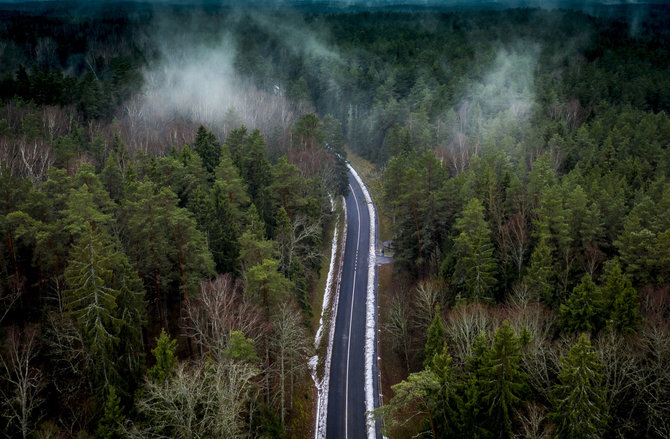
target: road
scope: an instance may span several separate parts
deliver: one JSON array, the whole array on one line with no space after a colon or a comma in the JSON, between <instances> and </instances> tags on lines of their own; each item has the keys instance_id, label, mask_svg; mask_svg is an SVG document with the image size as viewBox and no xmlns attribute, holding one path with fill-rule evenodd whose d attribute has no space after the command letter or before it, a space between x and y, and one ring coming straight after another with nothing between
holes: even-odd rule
<instances>
[{"instance_id":1,"label":"road","mask_svg":"<svg viewBox=\"0 0 670 439\"><path fill-rule=\"evenodd\" d=\"M357 439L366 437L365 376L365 362L366 300L368 277L368 258L370 239L370 217L364 195L359 185L353 176L349 173L350 191L346 198L348 229L340 289L332 356L326 434L327 439ZM376 353L376 340L373 365L374 405L379 407ZM382 438L377 424L377 438Z\"/></svg>"}]
</instances>

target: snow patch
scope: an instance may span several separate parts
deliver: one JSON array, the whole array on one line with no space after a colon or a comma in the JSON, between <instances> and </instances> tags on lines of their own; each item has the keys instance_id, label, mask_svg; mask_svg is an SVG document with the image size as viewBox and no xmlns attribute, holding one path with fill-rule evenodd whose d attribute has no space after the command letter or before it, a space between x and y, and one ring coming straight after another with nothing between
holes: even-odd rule
<instances>
[{"instance_id":1,"label":"snow patch","mask_svg":"<svg viewBox=\"0 0 670 439\"><path fill-rule=\"evenodd\" d=\"M376 313L375 277L376 269L376 214L374 204L366 186L357 172L350 164L347 164L348 168L358 183L364 195L366 203L368 207L370 222L370 233L368 263L368 271L366 305L365 359L365 395L366 415L367 435L368 439L375 439L376 435L375 420L373 415L374 405L373 363L375 355L376 332L377 328Z\"/></svg>"}]
</instances>

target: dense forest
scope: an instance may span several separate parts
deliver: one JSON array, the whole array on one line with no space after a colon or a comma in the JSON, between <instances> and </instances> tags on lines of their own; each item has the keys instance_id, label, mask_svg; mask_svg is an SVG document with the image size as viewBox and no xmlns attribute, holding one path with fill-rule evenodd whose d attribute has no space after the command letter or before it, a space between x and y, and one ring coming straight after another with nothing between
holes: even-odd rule
<instances>
[{"instance_id":1,"label":"dense forest","mask_svg":"<svg viewBox=\"0 0 670 439\"><path fill-rule=\"evenodd\" d=\"M247 8L125 5L96 9L57 7L0 11L0 346L1 432L8 437L309 437L314 396L306 358L314 354L312 306L323 264L323 244L334 220L331 200L346 192L345 148L375 164L369 181L380 213L382 239L392 239L393 268L380 271L381 366L386 404L379 412L389 437L664 438L670 436L670 48L670 16L661 5L639 23L564 10L519 9L451 12L398 12L274 11L274 18Z\"/></svg>"}]
</instances>

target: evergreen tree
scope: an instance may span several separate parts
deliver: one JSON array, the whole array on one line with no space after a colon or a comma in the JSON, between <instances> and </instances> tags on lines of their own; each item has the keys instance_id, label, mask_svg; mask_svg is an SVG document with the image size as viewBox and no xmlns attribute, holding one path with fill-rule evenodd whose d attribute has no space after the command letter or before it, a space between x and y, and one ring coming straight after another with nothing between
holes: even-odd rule
<instances>
[{"instance_id":1,"label":"evergreen tree","mask_svg":"<svg viewBox=\"0 0 670 439\"><path fill-rule=\"evenodd\" d=\"M225 356L235 361L248 362L254 362L258 360L258 356L255 350L253 340L245 337L241 331L231 331L230 338L228 346L224 352Z\"/></svg>"},{"instance_id":2,"label":"evergreen tree","mask_svg":"<svg viewBox=\"0 0 670 439\"><path fill-rule=\"evenodd\" d=\"M457 256L455 272L459 283L463 286L467 296L474 300L479 300L491 298L491 291L496 282L495 275L496 264L493 254L494 249L490 239L490 230L484 215L484 207L477 198L472 198L464 209L460 217L456 222L455 227L460 233L454 241L454 250Z\"/></svg>"},{"instance_id":3,"label":"evergreen tree","mask_svg":"<svg viewBox=\"0 0 670 439\"><path fill-rule=\"evenodd\" d=\"M611 323L620 333L635 333L642 320L639 313L639 300L637 291L629 284L618 294L613 304L610 316Z\"/></svg>"},{"instance_id":4,"label":"evergreen tree","mask_svg":"<svg viewBox=\"0 0 670 439\"><path fill-rule=\"evenodd\" d=\"M437 305L435 311L435 315L431 324L428 329L425 347L425 353L424 366L432 365L433 357L440 352L445 342L446 331L441 318L439 305Z\"/></svg>"},{"instance_id":5,"label":"evergreen tree","mask_svg":"<svg viewBox=\"0 0 670 439\"><path fill-rule=\"evenodd\" d=\"M247 185L241 177L238 168L234 165L227 146L224 146L220 161L215 171L216 181L222 185L222 190L225 193L238 221L242 219L242 209L248 205L250 200L247 190Z\"/></svg>"},{"instance_id":6,"label":"evergreen tree","mask_svg":"<svg viewBox=\"0 0 670 439\"><path fill-rule=\"evenodd\" d=\"M597 331L602 326L603 316L602 301L600 291L587 273L582 279L581 283L574 288L572 293L566 302L560 306L561 326L568 332Z\"/></svg>"},{"instance_id":7,"label":"evergreen tree","mask_svg":"<svg viewBox=\"0 0 670 439\"><path fill-rule=\"evenodd\" d=\"M209 131L202 125L200 125L197 132L194 145L194 149L198 154L201 157L203 165L209 174L212 174L219 163L221 154L221 147L213 133Z\"/></svg>"},{"instance_id":8,"label":"evergreen tree","mask_svg":"<svg viewBox=\"0 0 670 439\"><path fill-rule=\"evenodd\" d=\"M177 359L175 355L177 341L173 339L162 328L160 336L156 340L157 344L155 348L151 351L154 356L156 363L148 372L148 376L153 382L160 383L173 376L177 363Z\"/></svg>"},{"instance_id":9,"label":"evergreen tree","mask_svg":"<svg viewBox=\"0 0 670 439\"><path fill-rule=\"evenodd\" d=\"M96 361L99 375L96 381L98 385L108 385L118 382L118 372L114 353L118 338L119 319L115 316L116 301L120 292L113 284L115 262L115 249L107 237L86 223L83 227L78 243L73 247L70 256L70 261L65 271L65 280L68 287L63 293L63 298L66 308L74 315Z\"/></svg>"},{"instance_id":10,"label":"evergreen tree","mask_svg":"<svg viewBox=\"0 0 670 439\"><path fill-rule=\"evenodd\" d=\"M556 280L556 273L554 267L552 255L552 250L546 238L541 237L531 256L527 274L524 279L527 284L533 291L536 298L550 304L556 300L555 293L556 288L555 284Z\"/></svg>"},{"instance_id":11,"label":"evergreen tree","mask_svg":"<svg viewBox=\"0 0 670 439\"><path fill-rule=\"evenodd\" d=\"M224 186L221 182L217 180L212 188L208 201L207 220L207 228L209 232L209 244L216 267L217 273L237 273L239 269L239 263L240 247L238 239L239 237L239 231L236 218Z\"/></svg>"},{"instance_id":12,"label":"evergreen tree","mask_svg":"<svg viewBox=\"0 0 670 439\"><path fill-rule=\"evenodd\" d=\"M614 259L606 265L605 278L604 283L601 290L605 312L609 312L609 318L608 323L614 327L619 331L625 333L634 333L641 321L639 313L638 293L632 286L630 278L622 272L618 259Z\"/></svg>"},{"instance_id":13,"label":"evergreen tree","mask_svg":"<svg viewBox=\"0 0 670 439\"><path fill-rule=\"evenodd\" d=\"M96 432L96 437L100 439L121 439L125 437L122 426L125 418L123 415L120 405L120 398L116 393L114 386L109 386L107 390L107 395L103 415L98 424Z\"/></svg>"},{"instance_id":14,"label":"evergreen tree","mask_svg":"<svg viewBox=\"0 0 670 439\"><path fill-rule=\"evenodd\" d=\"M460 431L459 416L458 410L462 402L458 394L458 384L455 371L452 363L452 359L448 354L446 344L443 344L441 352L434 355L431 362L428 367L434 374L440 386L438 391L431 395L431 399L434 400L432 411L434 415L434 423L436 432L439 437L456 437Z\"/></svg>"},{"instance_id":15,"label":"evergreen tree","mask_svg":"<svg viewBox=\"0 0 670 439\"><path fill-rule=\"evenodd\" d=\"M557 428L559 438L574 438L597 439L602 437L608 422L607 408L605 401L605 390L602 386L603 377L602 372L603 367L585 334L582 334L576 344L570 349L569 354L561 358L561 370L558 376L558 383L551 392L553 406L550 416Z\"/></svg>"},{"instance_id":16,"label":"evergreen tree","mask_svg":"<svg viewBox=\"0 0 670 439\"><path fill-rule=\"evenodd\" d=\"M272 312L278 304L287 299L289 293L293 288L290 281L279 271L279 265L278 261L271 259L264 259L261 264L251 267L247 272L247 287L246 292L257 303L262 305L265 312L266 317L270 316Z\"/></svg>"},{"instance_id":17,"label":"evergreen tree","mask_svg":"<svg viewBox=\"0 0 670 439\"><path fill-rule=\"evenodd\" d=\"M491 434L487 428L488 410L490 406L484 402L484 393L487 377L485 373L488 359L491 354L491 350L488 336L484 333L480 333L474 341L472 347L472 355L467 359L466 368L467 374L460 384L459 393L462 399L459 408L460 430L461 436L467 438L482 438L489 437Z\"/></svg>"},{"instance_id":18,"label":"evergreen tree","mask_svg":"<svg viewBox=\"0 0 670 439\"><path fill-rule=\"evenodd\" d=\"M512 421L515 410L521 407L526 391L526 376L520 369L521 349L519 336L518 338L509 323L505 321L495 333L493 339L493 347L483 364L481 374L484 378L482 401L487 410L487 423L491 432L495 432L497 437L503 438L509 437L512 431Z\"/></svg>"}]
</instances>

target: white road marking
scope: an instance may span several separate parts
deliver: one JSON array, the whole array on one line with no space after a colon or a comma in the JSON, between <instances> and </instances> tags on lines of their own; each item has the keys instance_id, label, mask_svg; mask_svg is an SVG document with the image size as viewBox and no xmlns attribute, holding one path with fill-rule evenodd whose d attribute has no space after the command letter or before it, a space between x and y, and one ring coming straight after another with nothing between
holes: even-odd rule
<instances>
[{"instance_id":1,"label":"white road marking","mask_svg":"<svg viewBox=\"0 0 670 439\"><path fill-rule=\"evenodd\" d=\"M350 316L348 339L346 375L345 382L345 439L348 439L348 395L349 385L348 387L349 375L350 349L351 333L353 314L353 310L355 294L356 277L360 236L360 213L358 205L358 201L354 191L351 185L348 185L354 198L356 207L358 222L356 252L354 269Z\"/></svg>"}]
</instances>

